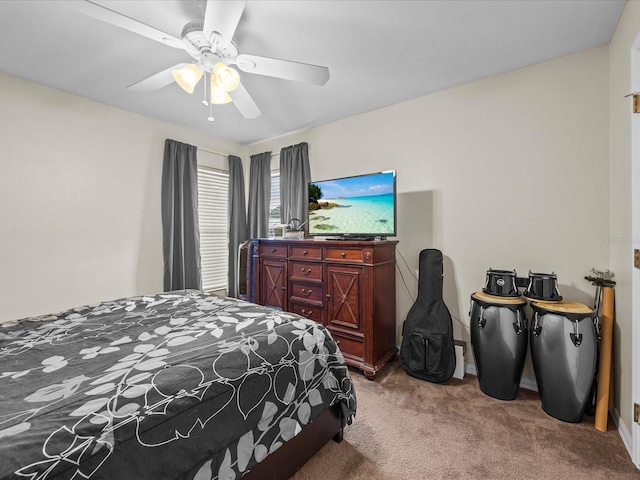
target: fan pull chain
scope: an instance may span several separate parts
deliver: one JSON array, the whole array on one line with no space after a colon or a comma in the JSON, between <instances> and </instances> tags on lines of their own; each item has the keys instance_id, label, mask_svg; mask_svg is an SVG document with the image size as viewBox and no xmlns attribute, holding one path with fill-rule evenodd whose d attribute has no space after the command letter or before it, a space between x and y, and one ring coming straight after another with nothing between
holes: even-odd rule
<instances>
[{"instance_id":1,"label":"fan pull chain","mask_svg":"<svg viewBox=\"0 0 640 480\"><path fill-rule=\"evenodd\" d=\"M209 106L209 115L207 119L209 122L213 122L214 120L212 109L212 103L207 101L207 83L211 80L209 79L211 78L207 79L207 73L208 73L205 69L204 76L204 98L202 102L203 106Z\"/></svg>"},{"instance_id":2,"label":"fan pull chain","mask_svg":"<svg viewBox=\"0 0 640 480\"><path fill-rule=\"evenodd\" d=\"M204 106L208 106L209 104L209 102L207 100L207 82L208 84L207 77L207 73L205 69L204 76L204 97L202 103Z\"/></svg>"}]
</instances>

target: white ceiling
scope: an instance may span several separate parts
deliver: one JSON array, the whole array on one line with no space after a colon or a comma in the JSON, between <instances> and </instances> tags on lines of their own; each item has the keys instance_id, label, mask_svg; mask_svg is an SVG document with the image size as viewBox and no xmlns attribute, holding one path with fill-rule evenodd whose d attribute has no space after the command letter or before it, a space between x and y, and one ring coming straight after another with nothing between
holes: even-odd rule
<instances>
[{"instance_id":1,"label":"white ceiling","mask_svg":"<svg viewBox=\"0 0 640 480\"><path fill-rule=\"evenodd\" d=\"M256 119L245 120L232 104L214 106L215 122L207 122L208 108L201 105L202 92L199 88L190 96L174 83L153 93L131 93L125 87L175 64L192 60L187 53L67 9L57 1L0 0L0 72L26 79L164 121L196 129L239 144L249 144L354 115L609 42L624 7L624 0L370 1L293 0L283 1L248 1L235 36L240 52L325 66L330 69L330 79L323 87L241 72L241 80L264 114ZM178 38L184 24L203 17L195 0L96 1Z\"/></svg>"}]
</instances>

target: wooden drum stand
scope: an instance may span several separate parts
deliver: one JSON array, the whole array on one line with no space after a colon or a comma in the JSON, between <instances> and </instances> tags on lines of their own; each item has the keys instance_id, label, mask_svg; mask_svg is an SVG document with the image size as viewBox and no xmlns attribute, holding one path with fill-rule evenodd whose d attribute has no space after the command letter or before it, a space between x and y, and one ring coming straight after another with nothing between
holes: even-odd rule
<instances>
[{"instance_id":1,"label":"wooden drum stand","mask_svg":"<svg viewBox=\"0 0 640 480\"><path fill-rule=\"evenodd\" d=\"M613 328L614 318L614 291L615 281L611 280L614 274L608 271L600 272L592 269L595 277L589 276L584 278L596 286L595 307L599 320L600 342L597 378L595 417L595 428L600 431L607 431L608 415L609 408L613 401L613 387L612 374L613 370L612 355Z\"/></svg>"}]
</instances>

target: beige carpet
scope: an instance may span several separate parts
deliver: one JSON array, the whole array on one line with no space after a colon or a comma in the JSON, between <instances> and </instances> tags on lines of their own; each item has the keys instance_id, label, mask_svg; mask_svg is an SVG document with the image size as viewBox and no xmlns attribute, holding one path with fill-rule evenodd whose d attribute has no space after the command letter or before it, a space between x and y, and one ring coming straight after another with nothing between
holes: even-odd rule
<instances>
[{"instance_id":1,"label":"beige carpet","mask_svg":"<svg viewBox=\"0 0 640 480\"><path fill-rule=\"evenodd\" d=\"M385 368L373 382L356 373L352 374L358 400L358 412L353 424L345 429L344 441L339 444L331 441L294 476L293 480L309 480L456 479L608 479L640 479L640 471L634 466L611 419L608 432L598 432L593 425L593 417L586 417L582 423L574 424L559 421L542 411L538 393L521 389L513 402L498 400L481 393L476 376L466 375L464 380L452 379L447 385L437 385L407 376L396 360Z\"/></svg>"}]
</instances>

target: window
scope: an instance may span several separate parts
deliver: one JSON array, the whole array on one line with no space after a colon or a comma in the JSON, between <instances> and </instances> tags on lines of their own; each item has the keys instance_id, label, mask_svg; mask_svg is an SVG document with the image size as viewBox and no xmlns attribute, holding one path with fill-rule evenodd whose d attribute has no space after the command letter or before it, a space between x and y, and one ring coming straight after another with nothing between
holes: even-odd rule
<instances>
[{"instance_id":1,"label":"window","mask_svg":"<svg viewBox=\"0 0 640 480\"><path fill-rule=\"evenodd\" d=\"M198 200L200 237L202 289L208 291L228 290L228 190L229 174L225 171L198 165Z\"/></svg>"},{"instance_id":2,"label":"window","mask_svg":"<svg viewBox=\"0 0 640 480\"><path fill-rule=\"evenodd\" d=\"M279 171L277 170L271 172L271 193L269 209L269 221L268 230L269 236L274 236L274 230L273 232L274 225L282 224L281 217L280 192L280 180Z\"/></svg>"}]
</instances>

